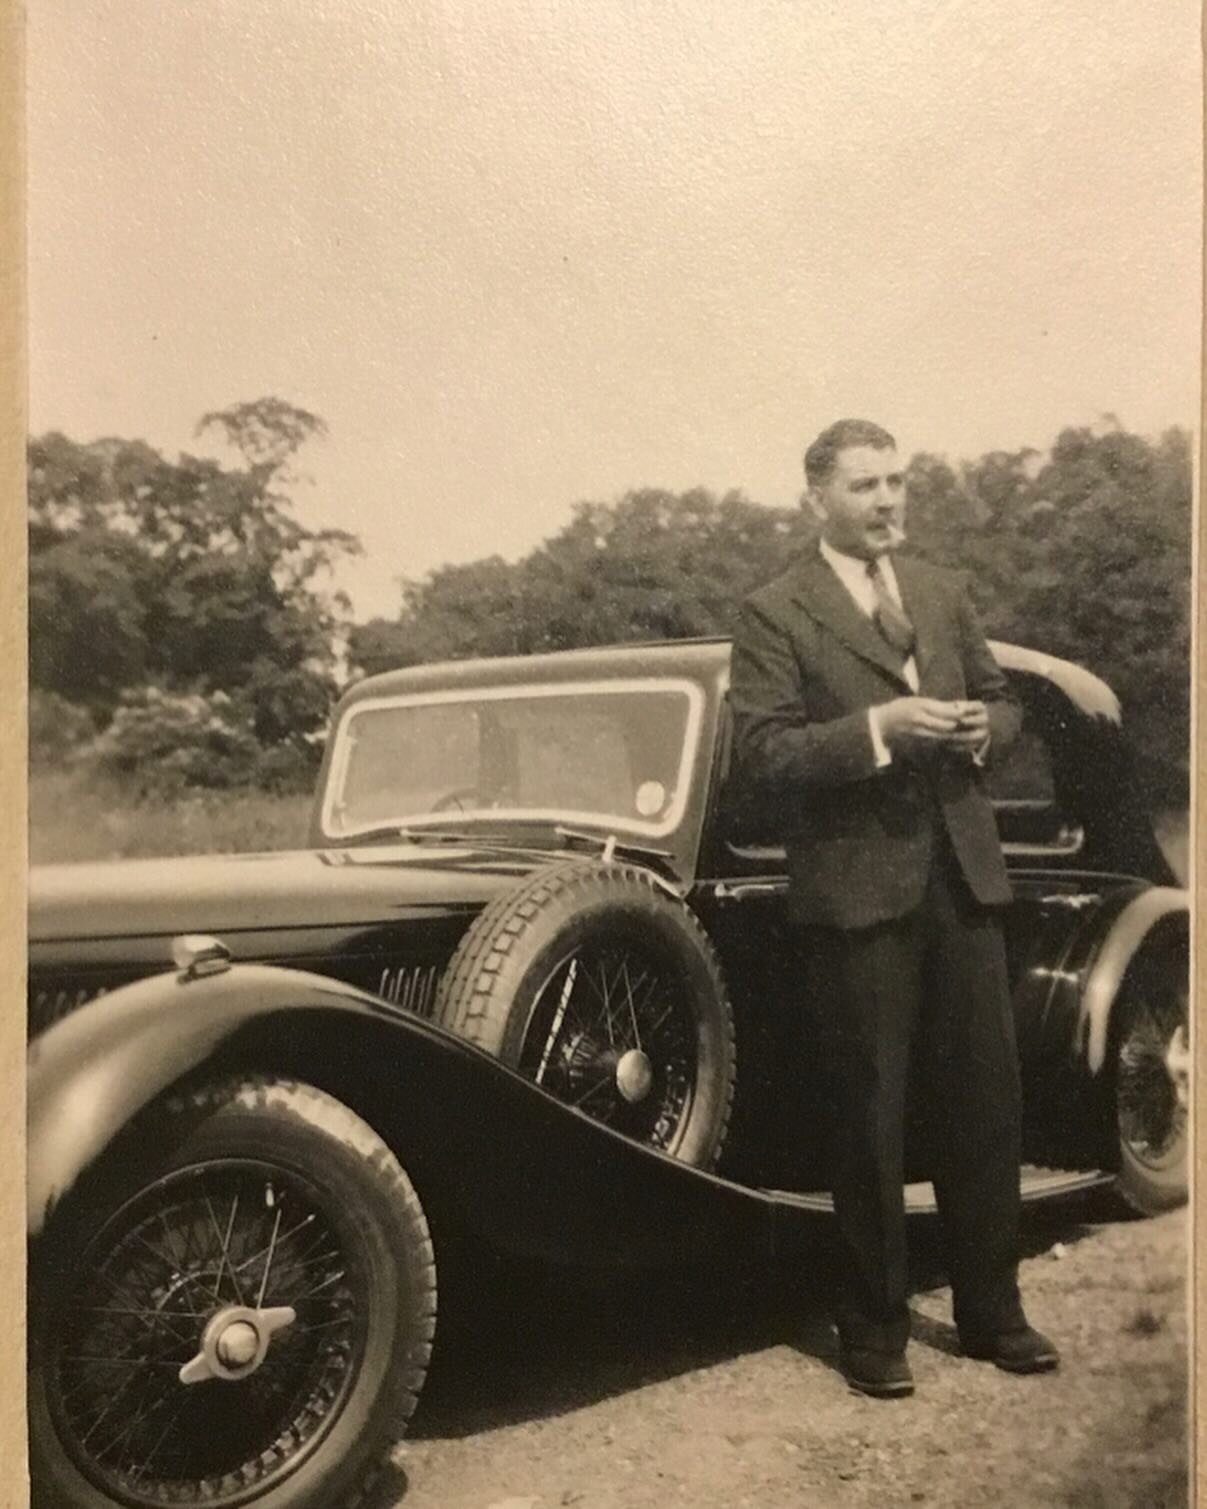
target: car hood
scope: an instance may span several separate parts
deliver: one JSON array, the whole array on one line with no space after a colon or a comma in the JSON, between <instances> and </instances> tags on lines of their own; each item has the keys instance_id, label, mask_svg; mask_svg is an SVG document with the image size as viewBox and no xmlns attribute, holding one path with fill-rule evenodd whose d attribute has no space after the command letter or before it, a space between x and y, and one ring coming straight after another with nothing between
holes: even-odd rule
<instances>
[{"instance_id":1,"label":"car hood","mask_svg":"<svg viewBox=\"0 0 1207 1509\"><path fill-rule=\"evenodd\" d=\"M30 877L29 935L31 943L68 939L169 935L182 932L225 934L283 927L334 926L396 921L478 909L501 890L511 886L543 860L541 855L457 846L406 844L401 846L133 860L34 867Z\"/></svg>"}]
</instances>

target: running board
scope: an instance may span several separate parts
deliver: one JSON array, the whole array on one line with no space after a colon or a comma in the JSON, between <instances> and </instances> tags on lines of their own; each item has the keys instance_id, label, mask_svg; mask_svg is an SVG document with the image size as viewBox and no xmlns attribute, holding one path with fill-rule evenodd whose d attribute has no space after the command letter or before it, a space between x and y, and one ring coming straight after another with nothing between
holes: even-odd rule
<instances>
[{"instance_id":1,"label":"running board","mask_svg":"<svg viewBox=\"0 0 1207 1509\"><path fill-rule=\"evenodd\" d=\"M1024 1166L1020 1174L1020 1195L1024 1203L1061 1198L1112 1183L1115 1177L1112 1173L1100 1171L1074 1171ZM824 1213L833 1211L832 1196L826 1191L797 1192L767 1189L766 1194L775 1201L798 1209ZM911 1215L935 1214L937 1210L932 1184L927 1181L907 1184L904 1191L906 1214Z\"/></svg>"}]
</instances>

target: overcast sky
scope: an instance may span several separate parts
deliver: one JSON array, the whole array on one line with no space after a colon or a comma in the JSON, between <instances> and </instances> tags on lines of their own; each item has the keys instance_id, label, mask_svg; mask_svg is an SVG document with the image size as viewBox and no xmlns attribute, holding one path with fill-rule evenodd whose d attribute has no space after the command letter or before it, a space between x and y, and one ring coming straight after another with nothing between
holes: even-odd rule
<instances>
[{"instance_id":1,"label":"overcast sky","mask_svg":"<svg viewBox=\"0 0 1207 1509\"><path fill-rule=\"evenodd\" d=\"M566 522L574 500L614 498L633 485L735 487L768 504L797 500L802 444L834 416L864 413L894 427L903 447L973 457L990 448L1045 447L1061 427L1111 413L1144 434L1197 420L1200 133L1198 5L1174 0L481 0L30 0L29 107L32 429L144 438L174 455L204 411L271 392L321 414L331 437L311 450L303 517L357 531L367 552L348 579L360 615L395 612L398 577L494 552L515 557Z\"/></svg>"}]
</instances>

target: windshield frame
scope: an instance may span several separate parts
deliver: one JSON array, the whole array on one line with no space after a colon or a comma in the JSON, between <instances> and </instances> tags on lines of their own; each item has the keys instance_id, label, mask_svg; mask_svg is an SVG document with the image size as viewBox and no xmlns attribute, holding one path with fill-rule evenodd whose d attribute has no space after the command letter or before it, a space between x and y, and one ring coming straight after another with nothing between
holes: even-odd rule
<instances>
[{"instance_id":1,"label":"windshield frame","mask_svg":"<svg viewBox=\"0 0 1207 1509\"><path fill-rule=\"evenodd\" d=\"M349 732L360 714L398 708L574 696L679 694L687 697L687 708L672 798L665 816L655 821L565 807L480 808L454 814L448 812L400 813L397 822L400 830L455 827L498 823L553 827L564 824L662 839L678 830L688 806L706 707L705 690L698 682L684 676L654 676L648 675L547 682L520 681L407 692L359 699L347 708L333 732L330 763L319 813L319 827L324 840L344 844L389 826L392 820L378 818L352 827L338 824L334 813L345 783L352 744Z\"/></svg>"}]
</instances>

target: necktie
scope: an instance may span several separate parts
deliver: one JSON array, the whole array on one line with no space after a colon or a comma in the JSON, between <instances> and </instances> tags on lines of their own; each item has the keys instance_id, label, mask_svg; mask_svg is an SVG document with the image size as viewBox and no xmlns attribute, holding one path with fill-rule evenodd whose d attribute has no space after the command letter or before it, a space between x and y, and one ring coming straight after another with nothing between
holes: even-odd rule
<instances>
[{"instance_id":1,"label":"necktie","mask_svg":"<svg viewBox=\"0 0 1207 1509\"><path fill-rule=\"evenodd\" d=\"M883 638L905 661L914 651L916 637L912 622L894 599L880 569L878 560L874 559L868 563L867 573L875 594L875 605L873 619Z\"/></svg>"}]
</instances>

